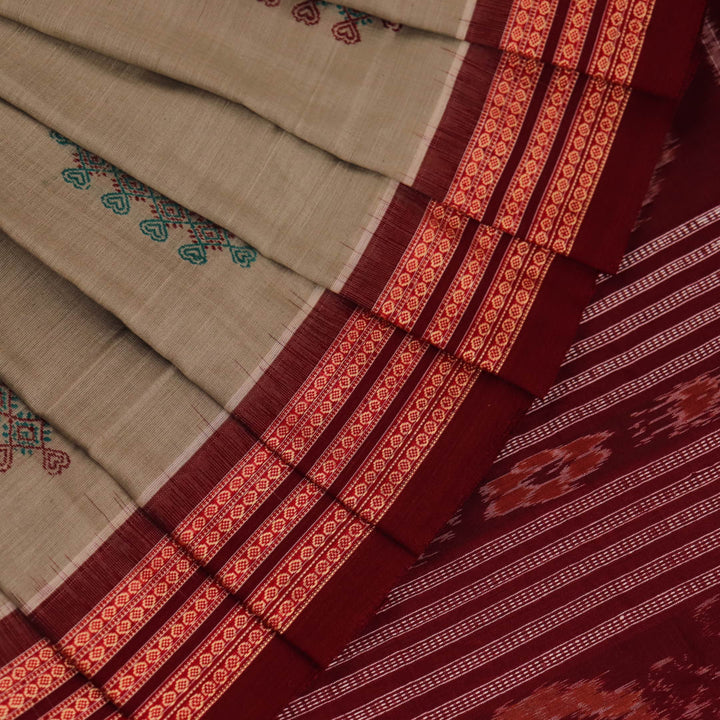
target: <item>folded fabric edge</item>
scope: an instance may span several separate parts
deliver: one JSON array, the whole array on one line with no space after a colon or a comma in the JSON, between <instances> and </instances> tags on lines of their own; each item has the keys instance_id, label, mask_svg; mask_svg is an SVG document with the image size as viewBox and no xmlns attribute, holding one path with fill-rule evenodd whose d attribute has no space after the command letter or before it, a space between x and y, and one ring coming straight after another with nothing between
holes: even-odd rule
<instances>
[{"instance_id":1,"label":"folded fabric edge","mask_svg":"<svg viewBox=\"0 0 720 720\"><path fill-rule=\"evenodd\" d=\"M480 373L471 390L464 396L457 385L446 385L447 397L452 403L458 400L452 393L459 393L462 398L430 453L425 456L410 484L405 485L386 516L395 513L413 527L417 522L418 548L427 542L436 529L477 482L477 451L475 445L477 437L487 437L487 445L480 448L481 458L480 465L485 467L485 453L492 455L486 462L491 462L511 419L502 414L515 403L510 416L521 412L525 397L512 398L519 391L498 386L496 379L486 381L497 388L497 392L482 379L488 377ZM352 632L381 600L394 579L409 561L407 557L401 558L393 568L388 562L380 578L371 572L364 578L358 574L380 556L378 547L368 541L351 556L357 567L348 562L333 577L333 584L326 586L313 602L312 606L297 617L288 627L299 635L318 634L319 623L327 620L327 607L341 608L344 612L335 616L336 627L327 629L318 646L325 644L323 656L329 658L345 638L337 627L343 626L346 633ZM248 675L226 690L223 699L208 713L208 717L229 717L237 714L237 702L257 684L248 684ZM269 711L270 703L280 705L285 701L278 697L276 680L265 675L287 661L278 653L277 657L263 656L263 662L268 662L258 680L267 692L267 708L256 707L258 713ZM451 491L437 482L439 474L447 478L454 471L458 486ZM420 498L434 517L422 525L423 512L415 513ZM259 387L258 391L270 396L277 394L277 390ZM573 313L579 314L583 301L579 294ZM417 498L423 487L428 487L427 496ZM454 466L446 461L449 456L458 465ZM358 591L363 591L362 602L358 602ZM569 312L568 327L574 324ZM436 503L430 502L437 492ZM314 336L302 342L313 342ZM298 334L298 343L302 336L302 329Z\"/></svg>"},{"instance_id":2,"label":"folded fabric edge","mask_svg":"<svg viewBox=\"0 0 720 720\"><path fill-rule=\"evenodd\" d=\"M591 59L588 53L581 57L557 52L556 43L565 21L570 28L569 13L557 12L549 6L544 13L551 21L545 42L538 42L539 27L545 28L545 17L537 18L543 13L533 13L530 3L519 0L501 2L473 1L465 10L464 17L442 18L442 26L437 26L438 18L422 9L417 14L398 3L393 4L375 0L355 0L352 5L353 9L382 17L386 20L433 33L443 34L481 47L518 52L522 56L580 72L591 72ZM678 3L673 0L655 0L644 3L645 11L652 13L643 49L632 80L632 86L647 92L676 98L683 92L685 80L682 70L692 50L696 31L705 5L704 0L698 0L692 3ZM614 13L621 12L625 4L610 1L597 4L592 20L586 25L580 17L574 27L592 37L590 26L597 28L601 21L603 12L608 17ZM585 11L578 9L578 17Z\"/></svg>"}]
</instances>

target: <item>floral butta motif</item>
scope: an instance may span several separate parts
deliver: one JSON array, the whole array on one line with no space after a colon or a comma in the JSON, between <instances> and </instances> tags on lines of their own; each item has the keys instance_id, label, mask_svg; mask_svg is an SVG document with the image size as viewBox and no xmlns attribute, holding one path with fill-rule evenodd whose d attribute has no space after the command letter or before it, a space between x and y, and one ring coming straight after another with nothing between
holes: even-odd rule
<instances>
[{"instance_id":1,"label":"floral butta motif","mask_svg":"<svg viewBox=\"0 0 720 720\"><path fill-rule=\"evenodd\" d=\"M25 407L7 387L0 385L0 473L7 472L12 467L18 456L30 456L37 454L41 456L43 469L51 476L59 475L70 466L70 457L66 452L50 447L52 431L48 424Z\"/></svg>"},{"instance_id":2,"label":"floral butta motif","mask_svg":"<svg viewBox=\"0 0 720 720\"><path fill-rule=\"evenodd\" d=\"M96 155L76 145L56 131L51 131L50 135L58 144L71 147L74 166L63 169L62 176L67 183L80 190L90 188L93 177L107 178L112 186L112 191L104 193L101 197L102 204L117 215L129 215L133 203L144 203L152 216L139 221L139 230L154 242L163 243L169 239L171 230L185 230L191 241L178 247L178 255L184 260L194 265L203 265L207 262L209 252L227 252L233 263L246 269L256 260L257 250L244 244L235 236L223 228L183 207Z\"/></svg>"},{"instance_id":3,"label":"floral butta motif","mask_svg":"<svg viewBox=\"0 0 720 720\"><path fill-rule=\"evenodd\" d=\"M381 23L383 27L396 32L401 29L402 25L377 18L364 12L354 10L346 6L332 3L322 0L303 0L293 5L291 11L292 16L296 21L309 26L316 25L320 22L323 10L328 9L340 15L341 19L333 24L331 30L333 37L337 40L349 45L361 42L360 28L377 22ZM280 6L280 0L257 0L270 8Z\"/></svg>"}]
</instances>

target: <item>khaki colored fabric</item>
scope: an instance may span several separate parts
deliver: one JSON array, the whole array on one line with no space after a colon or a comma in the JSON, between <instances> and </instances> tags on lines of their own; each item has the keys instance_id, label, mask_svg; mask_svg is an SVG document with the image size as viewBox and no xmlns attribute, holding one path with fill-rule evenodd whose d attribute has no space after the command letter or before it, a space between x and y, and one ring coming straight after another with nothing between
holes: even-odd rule
<instances>
[{"instance_id":1,"label":"khaki colored fabric","mask_svg":"<svg viewBox=\"0 0 720 720\"><path fill-rule=\"evenodd\" d=\"M15 610L14 604L6 597L0 592L0 619L4 617L9 614Z\"/></svg>"},{"instance_id":2,"label":"khaki colored fabric","mask_svg":"<svg viewBox=\"0 0 720 720\"><path fill-rule=\"evenodd\" d=\"M393 22L404 24L411 27L423 29L461 39L465 38L469 23L472 18L476 5L483 4L500 6L497 10L493 7L487 7L489 30L490 32L497 27L496 18L507 14L507 10L502 8L504 3L500 0L489 2L481 0L443 0L436 2L428 0L353 0L353 8ZM508 6L511 0L506 0Z\"/></svg>"},{"instance_id":3,"label":"khaki colored fabric","mask_svg":"<svg viewBox=\"0 0 720 720\"><path fill-rule=\"evenodd\" d=\"M41 416L81 446L110 473L137 502L144 503L197 448L227 416L221 407L135 336L116 319L5 236L0 234L3 286L0 307L0 381L7 383Z\"/></svg>"},{"instance_id":4,"label":"khaki colored fabric","mask_svg":"<svg viewBox=\"0 0 720 720\"><path fill-rule=\"evenodd\" d=\"M210 0L199 4L193 0L156 1L148 0L6 0L0 3L2 13L42 31L99 52L206 89L240 103L283 128L341 158L411 184L451 91L455 73L468 47L457 39L404 27L398 33L376 22L361 27L362 41L349 45L332 37L332 26L339 16L334 4L321 9L319 22L308 26L292 17L293 0L283 0L275 7L258 1ZM495 63L489 59L488 83Z\"/></svg>"},{"instance_id":5,"label":"khaki colored fabric","mask_svg":"<svg viewBox=\"0 0 720 720\"><path fill-rule=\"evenodd\" d=\"M397 185L393 180L344 162L304 142L236 104L200 90L53 39L0 18L0 96L31 115L183 205L220 224L271 258L327 288L341 284L353 267L366 239ZM3 140L16 146L20 139L7 134Z\"/></svg>"},{"instance_id":6,"label":"khaki colored fabric","mask_svg":"<svg viewBox=\"0 0 720 720\"><path fill-rule=\"evenodd\" d=\"M71 463L60 474L51 475L44 469L41 453L35 450L32 455L16 453L11 468L2 474L2 502L0 506L0 587L25 609L31 609L93 552L132 511L133 502L112 479L77 447L68 442L58 432L51 432L49 446L56 451L67 453ZM18 404L19 412L27 412L23 405Z\"/></svg>"},{"instance_id":7,"label":"khaki colored fabric","mask_svg":"<svg viewBox=\"0 0 720 720\"><path fill-rule=\"evenodd\" d=\"M0 186L3 229L18 243L119 318L185 374L226 407L233 407L282 346L282 340L310 310L321 291L312 282L260 256L247 268L234 264L226 253L211 253L207 264L197 267L177 255L177 245L186 237L180 229L164 242L155 242L140 231L139 222L150 217L146 203L132 203L127 214L119 215L103 206L102 195L113 188L108 178L94 177L89 188L77 189L63 179L63 170L72 167L72 148L52 140L47 128L5 104L0 105L0 168L5 180Z\"/></svg>"}]
</instances>

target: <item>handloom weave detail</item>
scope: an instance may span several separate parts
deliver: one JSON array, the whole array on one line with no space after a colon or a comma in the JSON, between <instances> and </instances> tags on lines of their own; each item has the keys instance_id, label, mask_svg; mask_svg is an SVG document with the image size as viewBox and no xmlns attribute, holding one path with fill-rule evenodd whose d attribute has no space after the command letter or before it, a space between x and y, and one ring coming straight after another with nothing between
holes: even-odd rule
<instances>
[{"instance_id":1,"label":"handloom weave detail","mask_svg":"<svg viewBox=\"0 0 720 720\"><path fill-rule=\"evenodd\" d=\"M63 490L67 480L88 509L70 543L54 549L52 521L36 553L49 559L0 595L0 668L0 720L222 720L238 712L249 720L267 720L334 657L330 678L282 711L280 718L461 718L480 712L499 720L517 720L546 710L613 720L668 720L645 701L649 684L662 684L675 667L652 667L645 684L621 684L585 671L584 654L626 637L691 600L695 626L707 621L708 592L720 583L720 567L705 563L718 555L720 500L712 467L678 479L663 463L633 467L623 476L589 487L585 476L612 469L620 433L602 425L565 438L577 408L556 418L542 409L575 391L574 375L532 406L525 434L515 435L492 466L508 431L556 372L600 270L615 258L598 219L612 202L628 206L611 230L628 231L633 199L652 170L655 139L667 130L672 91L647 100L631 81L652 62L665 69L656 41L671 30L662 0L502 0L491 12L508 19L499 46L483 47L406 28L326 0L258 0L237 12L225 3L203 5L197 27L168 24L167 40L197 36L197 65L169 52L159 63L148 26L165 40L153 3L127 36L145 42L138 54L111 34L115 7L99 0L71 39L58 31L62 13L40 7L31 20L8 15L5 38L76 65L95 99L109 86L104 123L123 125L123 135L89 131L58 92L45 116L42 91L7 97L7 126L38 140L47 156L25 151L20 166L45 165L44 174L15 172L9 143L7 169L22 191L6 192L10 205L26 191L46 212L15 214L3 229L16 292L0 326L12 341L6 380L58 429L52 430L0 384L0 473L24 455L42 455L45 473L61 475L71 458L50 445L74 442L72 473L39 487ZM717 408L718 374L705 368L694 379L658 393L654 403L627 416L639 458L651 443L691 433L709 459L717 455L706 428ZM420 572L394 589L380 610L380 625L339 650L491 466L496 470L475 497L486 539L440 572ZM226 65L243 71L241 54L229 52L242 22L256 23L246 48L261 57L264 38L278 37L288 75L302 116L296 117L262 89L231 98ZM331 99L349 68L369 84L347 83L359 97L389 83L377 115L398 130L398 157L373 167L377 146L336 142L357 118ZM76 237L77 217L62 207L63 236L42 246L56 199L68 206L83 192L94 197L82 220L90 235L108 219L108 244L87 253ZM419 48L438 64L443 91L401 104L397 80L408 74L407 88L434 88L410 68ZM156 119L153 136L120 106L126 96L147 101L155 92L177 111ZM70 380L62 402L33 351L46 332ZM578 373L600 415L620 399L596 389L615 358L595 368L593 355ZM632 335L632 317L576 346L569 359ZM617 181L624 153L633 142L639 147L627 202ZM188 140L181 163L162 156L161 128ZM131 261L178 237L178 257L156 249L145 281ZM72 137L188 204L188 209L67 138ZM58 72L40 89L82 90ZM121 242L126 246L99 273L92 263ZM351 64L382 47L393 62ZM208 214L261 249L262 254L189 207ZM233 263L203 274L213 251ZM322 182L298 184L306 161ZM204 185L186 196L185 170ZM206 32L222 16L232 33ZM441 586L428 608L412 602ZM577 663L577 676L547 677ZM428 662L446 651L450 660L438 668ZM412 173L401 171L417 147ZM460 48L446 70L447 48ZM23 79L39 75L37 58Z\"/></svg>"},{"instance_id":2,"label":"handloom weave detail","mask_svg":"<svg viewBox=\"0 0 720 720\"><path fill-rule=\"evenodd\" d=\"M61 145L67 145L73 149L74 167L63 169L62 176L65 181L77 189L84 190L90 188L92 177L110 178L114 192L106 192L101 197L102 204L117 215L129 215L132 201L147 205L153 217L139 221L139 229L145 236L158 243L167 242L171 229L184 229L191 239L190 243L182 244L177 251L180 258L194 265L207 264L208 252L228 252L233 263L243 268L249 268L257 257L257 250L239 242L236 237L223 228L174 202L96 155L76 145L55 131L51 131L50 136Z\"/></svg>"},{"instance_id":3,"label":"handloom weave detail","mask_svg":"<svg viewBox=\"0 0 720 720\"><path fill-rule=\"evenodd\" d=\"M377 22L381 23L383 27L396 32L401 29L401 25L377 18L367 13L355 10L347 6L331 3L324 0L302 0L293 5L291 11L292 17L298 22L310 26L316 25L321 21L322 9L333 8L343 19L333 24L331 30L333 38L347 45L352 45L362 41L360 28ZM269 7L276 7L280 4L280 0L257 0Z\"/></svg>"},{"instance_id":4,"label":"handloom weave detail","mask_svg":"<svg viewBox=\"0 0 720 720\"><path fill-rule=\"evenodd\" d=\"M66 452L49 446L52 439L52 430L48 424L22 405L16 395L4 385L0 385L0 474L9 471L19 456L31 456L36 453L41 456L43 469L51 476L59 475L70 466L71 459Z\"/></svg>"}]
</instances>

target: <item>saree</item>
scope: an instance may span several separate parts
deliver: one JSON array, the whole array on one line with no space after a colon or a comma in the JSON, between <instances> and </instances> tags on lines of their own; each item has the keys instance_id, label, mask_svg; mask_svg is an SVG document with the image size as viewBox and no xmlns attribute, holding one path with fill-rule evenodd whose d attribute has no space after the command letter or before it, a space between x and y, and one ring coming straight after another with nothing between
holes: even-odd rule
<instances>
[{"instance_id":1,"label":"saree","mask_svg":"<svg viewBox=\"0 0 720 720\"><path fill-rule=\"evenodd\" d=\"M393 589L361 634L346 646L306 693L283 709L281 720L345 718L490 718L494 720L623 718L708 720L717 717L720 623L717 538L720 480L720 379L718 374L720 189L715 165L720 153L720 75L714 62L720 48L710 16L703 29L705 57L678 112L628 250L616 276L602 275L554 386L520 419L480 486Z\"/></svg>"},{"instance_id":2,"label":"saree","mask_svg":"<svg viewBox=\"0 0 720 720\"><path fill-rule=\"evenodd\" d=\"M462 3L423 11L418 3L359 2L357 9L317 2L145 2L0 0L0 274L0 469L4 492L0 508L0 714L1 718L273 718L354 637L395 583L487 473L510 429L552 382L601 273L616 271L678 102L690 79L703 4L662 1Z\"/></svg>"}]
</instances>

